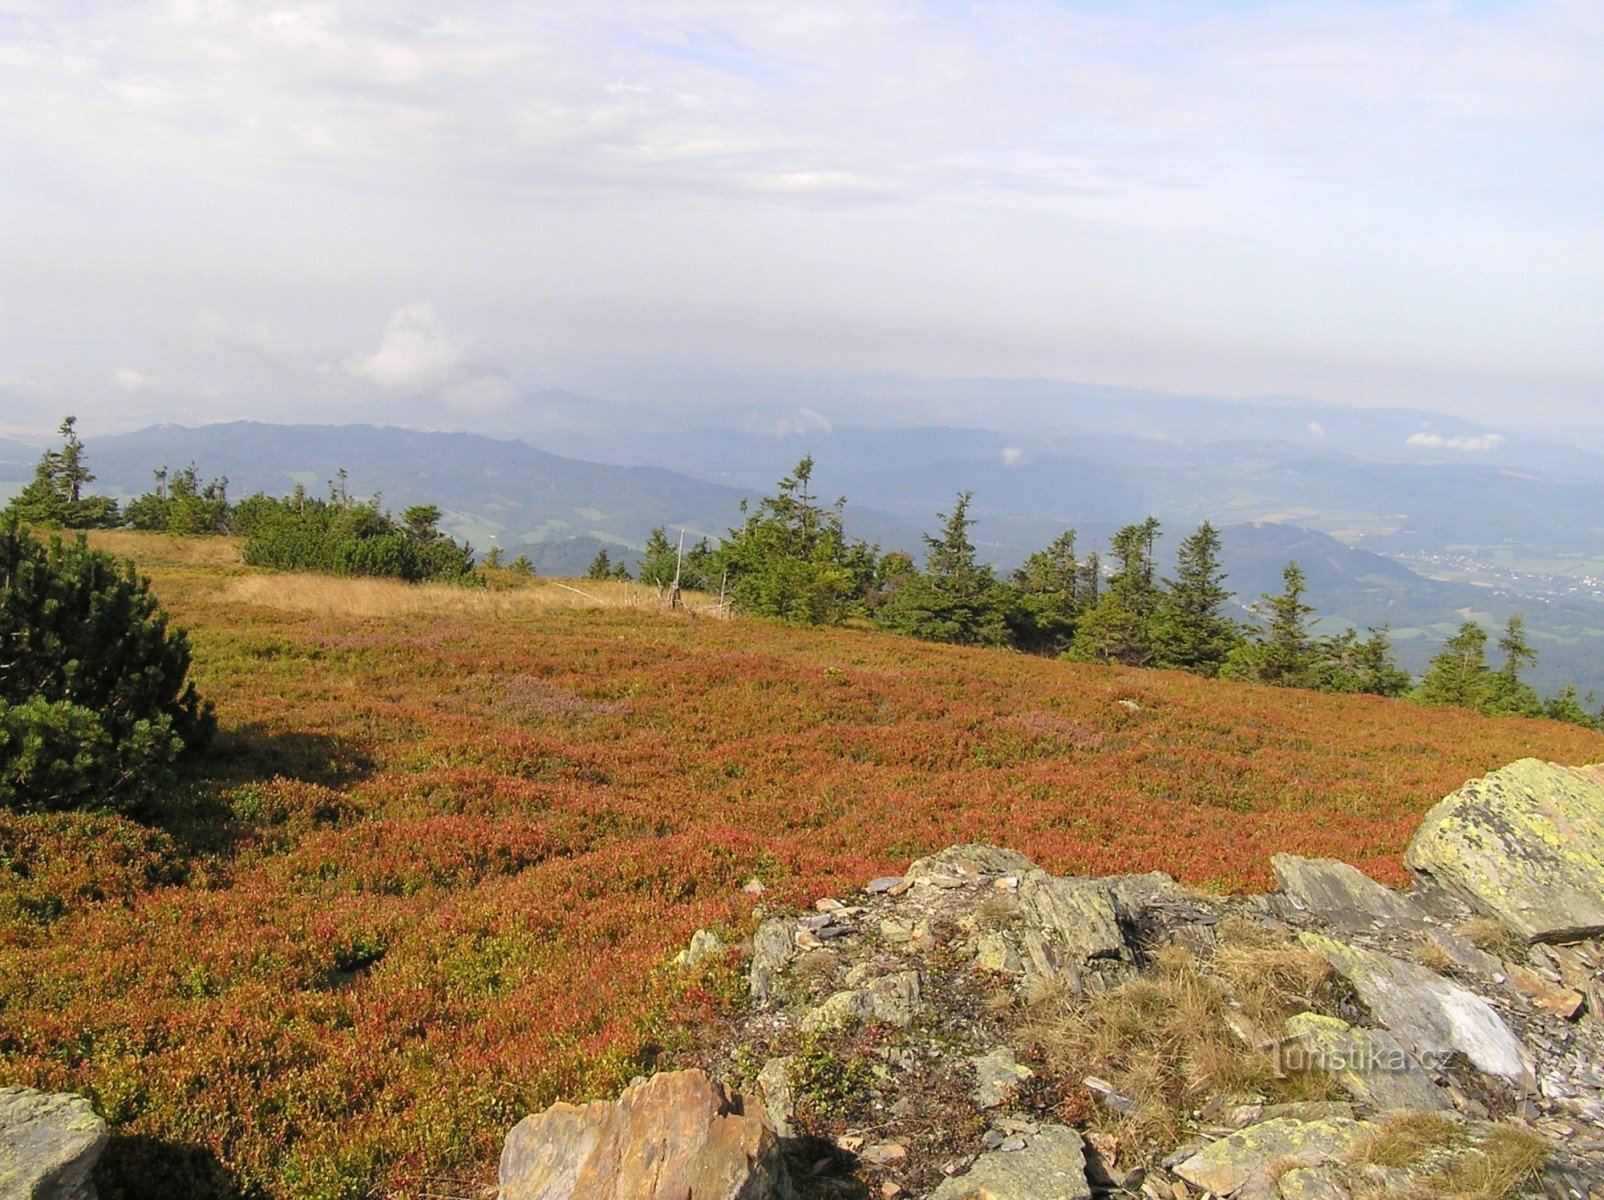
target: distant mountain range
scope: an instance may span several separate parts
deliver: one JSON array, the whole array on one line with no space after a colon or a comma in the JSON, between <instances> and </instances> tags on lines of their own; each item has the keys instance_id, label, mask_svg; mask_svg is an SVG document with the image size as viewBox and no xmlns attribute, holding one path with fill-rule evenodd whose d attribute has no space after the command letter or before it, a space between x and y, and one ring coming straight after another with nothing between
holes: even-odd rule
<instances>
[{"instance_id":1,"label":"distant mountain range","mask_svg":"<svg viewBox=\"0 0 1604 1200\"><path fill-rule=\"evenodd\" d=\"M1069 526L1078 529L1082 549L1098 548L1119 525L1154 514L1166 525L1161 547L1171 549L1204 518L1222 528L1232 584L1245 604L1279 588L1284 562L1296 557L1310 578L1310 598L1328 625L1389 625L1405 663L1417 671L1458 623L1473 613L1494 625L1521 611L1544 655L1534 681L1549 688L1570 680L1604 691L1604 457L1418 411L1331 408L1293 403L1250 405L1033 382L938 384L862 380L858 393L830 395L814 407L732 403L708 427L688 431L662 412L555 392L535 395L498 419L545 446L475 434L361 426L162 426L90 440L89 456L102 488L126 498L149 489L153 467L195 462L204 476L227 475L232 495L287 492L298 483L319 494L342 467L355 494L379 493L392 509L427 501L445 509L444 528L480 548L528 554L543 572L579 573L603 546L626 558L658 524L715 538L740 521L740 503L764 493L804 455L812 455L820 497L845 496L853 534L914 553L960 489L974 491L975 537L985 557L1007 570ZM31 473L39 447L0 438L0 495L15 490ZM993 417L995 427L895 423L899 415ZM850 424L854 396L878 425Z\"/></svg>"}]
</instances>

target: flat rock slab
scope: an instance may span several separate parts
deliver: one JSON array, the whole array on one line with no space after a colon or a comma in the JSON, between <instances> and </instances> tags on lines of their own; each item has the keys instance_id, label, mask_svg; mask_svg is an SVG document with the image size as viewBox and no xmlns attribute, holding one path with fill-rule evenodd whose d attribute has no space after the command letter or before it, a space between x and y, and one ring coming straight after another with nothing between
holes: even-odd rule
<instances>
[{"instance_id":1,"label":"flat rock slab","mask_svg":"<svg viewBox=\"0 0 1604 1200\"><path fill-rule=\"evenodd\" d=\"M1341 1158L1351 1151L1363 1136L1377 1127L1368 1123L1341 1118L1305 1122L1289 1118L1277 1118L1255 1124L1211 1144L1174 1167L1175 1173L1187 1182L1223 1198L1233 1196L1255 1181L1266 1180L1272 1171L1296 1167L1312 1168Z\"/></svg>"},{"instance_id":2,"label":"flat rock slab","mask_svg":"<svg viewBox=\"0 0 1604 1200\"><path fill-rule=\"evenodd\" d=\"M1453 1107L1447 1093L1436 1086L1417 1060L1389 1030L1356 1028L1340 1019L1304 1012L1287 1020L1286 1037L1279 1046L1283 1069L1320 1070L1338 1080L1354 1099L1380 1110L1446 1111Z\"/></svg>"},{"instance_id":3,"label":"flat rock slab","mask_svg":"<svg viewBox=\"0 0 1604 1200\"><path fill-rule=\"evenodd\" d=\"M91 1200L95 1193L89 1178L110 1137L106 1124L84 1097L72 1094L49 1094L22 1087L0 1087L0 1197L4 1200Z\"/></svg>"},{"instance_id":4,"label":"flat rock slab","mask_svg":"<svg viewBox=\"0 0 1604 1200\"><path fill-rule=\"evenodd\" d=\"M1023 1136L1024 1146L1016 1150L993 1150L980 1155L966 1174L944 1180L931 1194L929 1200L1090 1200L1093 1194L1086 1175L1086 1163L1081 1135L1071 1128L1048 1125L1033 1134Z\"/></svg>"},{"instance_id":5,"label":"flat rock slab","mask_svg":"<svg viewBox=\"0 0 1604 1200\"><path fill-rule=\"evenodd\" d=\"M597 1101L581 1106L560 1103L519 1123L506 1138L500 1162L500 1200L733 1200L779 1200L786 1187L778 1140L768 1125L698 1070L661 1074L628 1088L616 1102Z\"/></svg>"},{"instance_id":6,"label":"flat rock slab","mask_svg":"<svg viewBox=\"0 0 1604 1200\"><path fill-rule=\"evenodd\" d=\"M1029 1068L1019 1064L1013 1051L1008 1046L998 1046L983 1055L973 1057L969 1060L974 1069L976 1080L972 1096L976 1107L984 1111L1003 1106L1022 1082L1032 1077L1033 1073Z\"/></svg>"},{"instance_id":7,"label":"flat rock slab","mask_svg":"<svg viewBox=\"0 0 1604 1200\"><path fill-rule=\"evenodd\" d=\"M1323 935L1303 933L1298 942L1317 953L1350 982L1369 1011L1429 1068L1459 1051L1480 1071L1526 1089L1536 1086L1531 1064L1518 1038L1490 1005L1472 992L1424 968L1381 953L1349 946Z\"/></svg>"},{"instance_id":8,"label":"flat rock slab","mask_svg":"<svg viewBox=\"0 0 1604 1200\"><path fill-rule=\"evenodd\" d=\"M1529 941L1570 942L1604 933L1604 764L1575 769L1526 758L1460 788L1430 810L1406 851L1405 864L1413 871L1447 889Z\"/></svg>"},{"instance_id":9,"label":"flat rock slab","mask_svg":"<svg viewBox=\"0 0 1604 1200\"><path fill-rule=\"evenodd\" d=\"M1328 927L1343 932L1355 933L1368 930L1379 924L1418 928L1428 925L1426 912L1406 896L1377 882L1348 864L1333 859L1308 859L1287 853L1272 856L1271 864L1280 889L1296 908L1317 917Z\"/></svg>"}]
</instances>

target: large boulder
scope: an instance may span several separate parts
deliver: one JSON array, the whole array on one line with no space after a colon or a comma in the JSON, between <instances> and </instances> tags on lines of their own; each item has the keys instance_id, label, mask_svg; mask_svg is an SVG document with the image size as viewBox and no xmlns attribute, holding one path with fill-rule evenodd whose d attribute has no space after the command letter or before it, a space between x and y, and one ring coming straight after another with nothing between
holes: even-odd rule
<instances>
[{"instance_id":1,"label":"large boulder","mask_svg":"<svg viewBox=\"0 0 1604 1200\"><path fill-rule=\"evenodd\" d=\"M1335 971L1347 979L1372 1015L1428 1067L1446 1063L1456 1052L1464 1055L1478 1070L1526 1090L1536 1086L1531 1061L1523 1045L1495 1010L1483 998L1427 969L1380 952L1347 945L1320 934L1303 933L1298 940L1305 948L1323 956Z\"/></svg>"},{"instance_id":2,"label":"large boulder","mask_svg":"<svg viewBox=\"0 0 1604 1200\"><path fill-rule=\"evenodd\" d=\"M1212 1143L1175 1166L1175 1173L1187 1182L1217 1196L1232 1197L1255 1182L1272 1180L1275 1174L1295 1168L1312 1168L1344 1158L1375 1125L1339 1117L1309 1121L1278 1117L1251 1126Z\"/></svg>"},{"instance_id":3,"label":"large boulder","mask_svg":"<svg viewBox=\"0 0 1604 1200\"><path fill-rule=\"evenodd\" d=\"M1565 942L1604 934L1604 765L1573 768L1526 759L1466 784L1430 810L1407 850L1405 860L1411 871L1448 889L1485 914L1493 916L1530 942Z\"/></svg>"},{"instance_id":4,"label":"large boulder","mask_svg":"<svg viewBox=\"0 0 1604 1200\"><path fill-rule=\"evenodd\" d=\"M107 1126L84 1097L71 1094L49 1094L22 1087L0 1087L0 1200L93 1200L95 1193L90 1176L109 1139Z\"/></svg>"},{"instance_id":5,"label":"large boulder","mask_svg":"<svg viewBox=\"0 0 1604 1200\"><path fill-rule=\"evenodd\" d=\"M500 1200L776 1200L788 1193L777 1137L764 1120L698 1070L661 1074L629 1087L616 1102L597 1101L581 1106L559 1103L520 1122L506 1138L500 1162Z\"/></svg>"}]
</instances>

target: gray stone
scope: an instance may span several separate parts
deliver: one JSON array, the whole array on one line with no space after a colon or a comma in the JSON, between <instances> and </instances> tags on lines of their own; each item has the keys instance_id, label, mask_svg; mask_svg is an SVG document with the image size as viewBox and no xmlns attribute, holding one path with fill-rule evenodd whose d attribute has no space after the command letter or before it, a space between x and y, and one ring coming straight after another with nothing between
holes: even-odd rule
<instances>
[{"instance_id":1,"label":"gray stone","mask_svg":"<svg viewBox=\"0 0 1604 1200\"><path fill-rule=\"evenodd\" d=\"M998 1149L980 1154L966 1174L946 1179L931 1194L929 1200L1088 1200L1093 1193L1086 1175L1086 1161L1081 1137L1075 1130L1060 1126L1046 1125L1035 1134L1024 1136L1025 1147L1012 1151Z\"/></svg>"},{"instance_id":2,"label":"gray stone","mask_svg":"<svg viewBox=\"0 0 1604 1200\"><path fill-rule=\"evenodd\" d=\"M1012 1050L1005 1046L999 1046L969 1060L975 1071L976 1081L973 1096L976 1107L986 1110L1002 1106L1011 1096L1021 1082L1031 1077L1034 1072L1018 1063Z\"/></svg>"},{"instance_id":3,"label":"gray stone","mask_svg":"<svg viewBox=\"0 0 1604 1200\"><path fill-rule=\"evenodd\" d=\"M1447 1094L1435 1085L1419 1063L1389 1030L1356 1028L1339 1019L1304 1012L1289 1019L1279 1055L1284 1069L1317 1069L1335 1078L1355 1099L1380 1110L1401 1109L1443 1112L1453 1107Z\"/></svg>"},{"instance_id":4,"label":"gray stone","mask_svg":"<svg viewBox=\"0 0 1604 1200\"><path fill-rule=\"evenodd\" d=\"M870 894L877 894L891 891L904 881L904 876L882 876L872 880L863 889Z\"/></svg>"},{"instance_id":5,"label":"gray stone","mask_svg":"<svg viewBox=\"0 0 1604 1200\"><path fill-rule=\"evenodd\" d=\"M1366 931L1379 924L1391 924L1417 929L1428 924L1425 911L1406 896L1382 885L1346 863L1330 859L1309 859L1289 854L1278 854L1271 857L1272 870L1282 891L1298 910L1312 914L1333 930L1352 933Z\"/></svg>"},{"instance_id":6,"label":"gray stone","mask_svg":"<svg viewBox=\"0 0 1604 1200\"><path fill-rule=\"evenodd\" d=\"M500 1160L500 1200L687 1200L779 1200L788 1189L776 1134L758 1116L745 1113L742 1101L729 1095L699 1070L661 1074L631 1086L616 1102L599 1101L581 1106L560 1103L519 1123L507 1137Z\"/></svg>"},{"instance_id":7,"label":"gray stone","mask_svg":"<svg viewBox=\"0 0 1604 1200\"><path fill-rule=\"evenodd\" d=\"M756 1085L768 1119L777 1136L783 1139L796 1136L792 1122L795 1112L795 1100L790 1081L790 1068L796 1059L789 1055L769 1059L756 1076Z\"/></svg>"},{"instance_id":8,"label":"gray stone","mask_svg":"<svg viewBox=\"0 0 1604 1200\"><path fill-rule=\"evenodd\" d=\"M95 1192L90 1176L110 1137L106 1124L84 1097L72 1094L49 1094L22 1087L0 1087L0 1197L4 1200L93 1200Z\"/></svg>"},{"instance_id":9,"label":"gray stone","mask_svg":"<svg viewBox=\"0 0 1604 1200\"><path fill-rule=\"evenodd\" d=\"M703 929L694 933L686 949L681 951L673 960L674 964L683 968L694 967L706 959L719 955L728 948L718 933Z\"/></svg>"},{"instance_id":10,"label":"gray stone","mask_svg":"<svg viewBox=\"0 0 1604 1200\"><path fill-rule=\"evenodd\" d=\"M836 992L819 1005L802 1016L798 1026L805 1032L823 1032L842 1029L861 1022L869 1022L904 1027L910 1024L921 1003L920 981L917 971L909 970L882 976L861 986Z\"/></svg>"},{"instance_id":11,"label":"gray stone","mask_svg":"<svg viewBox=\"0 0 1604 1200\"><path fill-rule=\"evenodd\" d=\"M1128 964L1130 956L1109 891L1098 880L1053 877L1037 869L1021 874L1014 925L1018 932L1025 982L1079 982L1081 968L1097 960Z\"/></svg>"},{"instance_id":12,"label":"gray stone","mask_svg":"<svg viewBox=\"0 0 1604 1200\"><path fill-rule=\"evenodd\" d=\"M1285 1117L1260 1122L1212 1143L1173 1167L1175 1173L1188 1183L1225 1198L1241 1192L1251 1181L1263 1181L1273 1168L1317 1167L1342 1158L1354 1148L1360 1138L1377 1127L1366 1123L1341 1118L1303 1122Z\"/></svg>"},{"instance_id":13,"label":"gray stone","mask_svg":"<svg viewBox=\"0 0 1604 1200\"><path fill-rule=\"evenodd\" d=\"M1529 1090L1536 1085L1530 1060L1521 1043L1494 1009L1477 995L1418 965L1407 963L1380 952L1345 945L1322 935L1301 933L1299 943L1321 955L1353 985L1360 999L1378 1020L1389 1029L1428 1067L1456 1052L1463 1053L1478 1070Z\"/></svg>"},{"instance_id":14,"label":"gray stone","mask_svg":"<svg viewBox=\"0 0 1604 1200\"><path fill-rule=\"evenodd\" d=\"M795 922L782 918L772 918L761 923L754 937L753 957L749 970L750 991L755 1000L763 1001L774 993L782 973L795 955L796 949L794 938Z\"/></svg>"},{"instance_id":15,"label":"gray stone","mask_svg":"<svg viewBox=\"0 0 1604 1200\"><path fill-rule=\"evenodd\" d=\"M917 860L911 864L905 878L911 881L938 879L978 879L983 876L996 875L1016 875L1036 869L1035 864L1017 851L979 844L966 844L951 847L929 856Z\"/></svg>"},{"instance_id":16,"label":"gray stone","mask_svg":"<svg viewBox=\"0 0 1604 1200\"><path fill-rule=\"evenodd\" d=\"M1314 1167L1310 1168L1297 1168L1283 1174L1277 1182L1280 1200L1350 1200L1351 1192L1341 1181L1333 1168Z\"/></svg>"},{"instance_id":17,"label":"gray stone","mask_svg":"<svg viewBox=\"0 0 1604 1200\"><path fill-rule=\"evenodd\" d=\"M1427 815L1407 849L1405 863L1412 870L1457 895L1483 913L1496 918L1529 942L1570 942L1604 933L1604 765L1575 769L1526 758L1464 786L1441 801Z\"/></svg>"}]
</instances>

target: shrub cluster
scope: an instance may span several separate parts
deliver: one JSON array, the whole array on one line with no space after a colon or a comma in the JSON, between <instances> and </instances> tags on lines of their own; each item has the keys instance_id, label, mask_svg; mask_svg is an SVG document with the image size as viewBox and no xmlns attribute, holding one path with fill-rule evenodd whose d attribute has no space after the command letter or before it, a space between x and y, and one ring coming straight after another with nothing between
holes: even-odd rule
<instances>
[{"instance_id":1,"label":"shrub cluster","mask_svg":"<svg viewBox=\"0 0 1604 1200\"><path fill-rule=\"evenodd\" d=\"M240 503L235 510L235 528L247 537L242 556L247 564L285 570L318 571L339 575L388 577L413 582L436 580L466 582L474 580L472 549L440 533L436 526L441 512L431 505L408 508L399 523L375 501L352 501L338 485L327 500L311 499L300 487L289 497L277 499L258 494Z\"/></svg>"}]
</instances>

